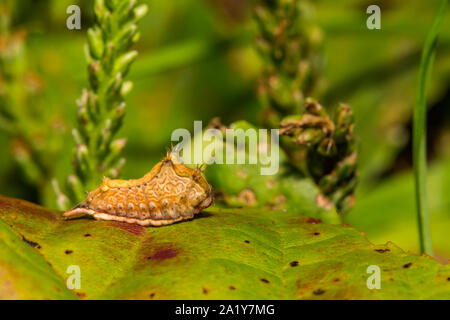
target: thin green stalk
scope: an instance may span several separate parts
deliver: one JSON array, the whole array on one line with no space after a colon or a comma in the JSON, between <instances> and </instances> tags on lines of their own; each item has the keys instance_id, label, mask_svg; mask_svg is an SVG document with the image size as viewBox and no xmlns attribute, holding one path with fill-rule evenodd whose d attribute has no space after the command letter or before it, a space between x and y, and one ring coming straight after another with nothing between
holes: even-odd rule
<instances>
[{"instance_id":1,"label":"thin green stalk","mask_svg":"<svg viewBox=\"0 0 450 320\"><path fill-rule=\"evenodd\" d=\"M427 205L426 172L427 171L426 152L426 94L429 82L438 36L443 20L448 0L443 0L439 9L437 15L429 32L423 49L419 73L416 103L414 108L413 123L413 157L415 181L416 204L420 247L420 252L433 255L429 215Z\"/></svg>"}]
</instances>

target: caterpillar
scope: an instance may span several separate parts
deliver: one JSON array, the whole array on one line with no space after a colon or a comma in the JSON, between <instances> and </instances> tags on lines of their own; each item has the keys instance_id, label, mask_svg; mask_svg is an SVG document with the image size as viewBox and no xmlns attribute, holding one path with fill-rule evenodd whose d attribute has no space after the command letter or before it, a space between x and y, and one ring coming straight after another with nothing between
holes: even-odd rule
<instances>
[{"instance_id":1,"label":"caterpillar","mask_svg":"<svg viewBox=\"0 0 450 320\"><path fill-rule=\"evenodd\" d=\"M210 206L213 201L213 195L212 188L202 175L200 168L192 169L179 162L175 155L169 154L152 168L150 172L139 179L123 180L105 178L99 187L88 193L86 200L64 213L64 217L70 217L82 215L91 215L97 220L111 220L138 224L142 226L159 226L168 225L182 220L191 219L202 210Z\"/></svg>"}]
</instances>

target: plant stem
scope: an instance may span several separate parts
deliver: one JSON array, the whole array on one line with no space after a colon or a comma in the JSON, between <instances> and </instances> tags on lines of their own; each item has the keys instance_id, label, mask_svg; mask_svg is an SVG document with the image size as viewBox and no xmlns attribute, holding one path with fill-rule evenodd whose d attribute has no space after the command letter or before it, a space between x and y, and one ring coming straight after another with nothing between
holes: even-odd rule
<instances>
[{"instance_id":1,"label":"plant stem","mask_svg":"<svg viewBox=\"0 0 450 320\"><path fill-rule=\"evenodd\" d=\"M417 214L418 227L420 247L420 252L433 255L429 215L427 205L427 198L426 175L427 168L426 149L426 94L430 77L439 31L443 21L448 0L443 0L439 9L437 15L429 32L422 53L417 90L417 95L413 117L413 157Z\"/></svg>"}]
</instances>

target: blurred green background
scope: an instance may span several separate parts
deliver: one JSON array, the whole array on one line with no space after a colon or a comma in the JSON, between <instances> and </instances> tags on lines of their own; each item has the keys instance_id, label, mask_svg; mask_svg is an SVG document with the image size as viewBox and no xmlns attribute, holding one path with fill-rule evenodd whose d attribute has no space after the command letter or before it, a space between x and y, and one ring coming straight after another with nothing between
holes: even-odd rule
<instances>
[{"instance_id":1,"label":"blurred green background","mask_svg":"<svg viewBox=\"0 0 450 320\"><path fill-rule=\"evenodd\" d=\"M314 18L324 32L323 53L324 58L322 103L330 107L342 102L350 103L354 111L360 147L359 164L359 182L356 207L346 216L347 222L366 234L373 243L392 241L407 250L418 251L411 155L411 119L421 51L425 37L439 5L439 1L403 0L368 1L358 0L332 1L314 1ZM164 155L174 129L183 127L193 131L193 120L202 120L206 123L217 115L226 123L242 119L257 123L259 107L255 89L261 63L254 47L254 27L249 10L251 0L178 0L168 1L146 0L150 11L140 24L142 35L137 47L139 56L129 75L135 86L127 100L127 115L119 136L129 139L123 155L128 159L121 173L123 178L137 178L146 173ZM92 24L92 0L16 0L12 2L12 29L26 31L24 64L27 99L22 100L29 135L36 149L41 150L47 174L37 183L26 178L16 160L21 151L20 141L0 124L0 194L26 199L55 209L56 203L50 180L54 177L61 181L72 171L71 160L73 141L71 130L76 122L77 107L75 102L88 82L83 49L87 28ZM429 201L435 256L445 263L450 257L450 91L450 13L449 9L441 33L428 97ZM82 12L82 30L66 29L66 7L78 3ZM381 30L368 30L366 26L366 7L375 3L381 7Z\"/></svg>"}]
</instances>

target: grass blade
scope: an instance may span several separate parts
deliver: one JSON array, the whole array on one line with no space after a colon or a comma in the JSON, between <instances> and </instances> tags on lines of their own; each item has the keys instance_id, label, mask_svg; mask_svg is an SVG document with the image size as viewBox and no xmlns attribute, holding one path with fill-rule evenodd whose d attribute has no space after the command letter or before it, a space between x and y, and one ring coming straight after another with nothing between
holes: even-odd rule
<instances>
[{"instance_id":1,"label":"grass blade","mask_svg":"<svg viewBox=\"0 0 450 320\"><path fill-rule=\"evenodd\" d=\"M428 210L427 206L426 173L427 169L426 156L426 94L433 62L439 31L443 21L448 0L443 0L426 39L422 53L417 90L417 94L413 118L413 158L415 181L416 202L420 248L420 252L425 253L429 255L433 254Z\"/></svg>"}]
</instances>

